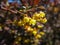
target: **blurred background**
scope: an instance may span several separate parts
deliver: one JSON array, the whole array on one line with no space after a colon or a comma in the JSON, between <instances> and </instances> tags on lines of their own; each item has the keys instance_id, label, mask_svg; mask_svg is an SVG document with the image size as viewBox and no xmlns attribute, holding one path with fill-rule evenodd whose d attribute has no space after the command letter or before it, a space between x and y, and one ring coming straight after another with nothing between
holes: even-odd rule
<instances>
[{"instance_id":1,"label":"blurred background","mask_svg":"<svg viewBox=\"0 0 60 45\"><path fill-rule=\"evenodd\" d=\"M13 38L15 34L10 34L11 30L15 30L13 31L18 33L20 29L21 28L16 25L15 26L13 22L16 20L19 21L20 17L21 14L19 13L23 13L27 14L25 13L29 14L30 17L34 12L37 12L42 11L46 13L46 17L48 21L47 22L42 30L46 33L45 34L43 38L41 40L41 44L39 45L60 45L60 0L0 0L0 45L15 45L17 44L13 44L14 40L14 38ZM25 8L29 9L28 10L26 13L26 11L22 12L24 11L20 12L17 11L24 10ZM20 45L19 43L18 45ZM22 45L24 45L23 43ZM31 12L32 12L32 13L31 14Z\"/></svg>"}]
</instances>

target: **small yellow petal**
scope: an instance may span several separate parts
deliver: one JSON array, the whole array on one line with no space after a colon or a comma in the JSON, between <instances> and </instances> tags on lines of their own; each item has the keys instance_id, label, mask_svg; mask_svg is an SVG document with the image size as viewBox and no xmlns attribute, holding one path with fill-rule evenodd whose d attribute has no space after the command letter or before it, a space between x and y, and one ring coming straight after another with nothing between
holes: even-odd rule
<instances>
[{"instance_id":1,"label":"small yellow petal","mask_svg":"<svg viewBox=\"0 0 60 45\"><path fill-rule=\"evenodd\" d=\"M43 28L43 25L38 25L38 28Z\"/></svg>"},{"instance_id":2,"label":"small yellow petal","mask_svg":"<svg viewBox=\"0 0 60 45\"><path fill-rule=\"evenodd\" d=\"M36 24L36 20L32 19L31 19L29 23L29 24L34 26Z\"/></svg>"},{"instance_id":3,"label":"small yellow petal","mask_svg":"<svg viewBox=\"0 0 60 45\"><path fill-rule=\"evenodd\" d=\"M46 23L47 21L47 19L45 17L43 20L42 18L42 23Z\"/></svg>"},{"instance_id":4,"label":"small yellow petal","mask_svg":"<svg viewBox=\"0 0 60 45\"><path fill-rule=\"evenodd\" d=\"M41 36L42 35L46 34L44 32L40 32Z\"/></svg>"},{"instance_id":5,"label":"small yellow petal","mask_svg":"<svg viewBox=\"0 0 60 45\"><path fill-rule=\"evenodd\" d=\"M37 34L37 31L33 30L35 31L31 32L35 35Z\"/></svg>"},{"instance_id":6,"label":"small yellow petal","mask_svg":"<svg viewBox=\"0 0 60 45\"><path fill-rule=\"evenodd\" d=\"M24 40L25 43L28 43L29 41L29 39Z\"/></svg>"},{"instance_id":7,"label":"small yellow petal","mask_svg":"<svg viewBox=\"0 0 60 45\"><path fill-rule=\"evenodd\" d=\"M41 38L41 35L37 34L36 37L37 38Z\"/></svg>"},{"instance_id":8,"label":"small yellow petal","mask_svg":"<svg viewBox=\"0 0 60 45\"><path fill-rule=\"evenodd\" d=\"M40 13L40 17L43 17L41 18L45 17L45 13L41 11L40 11L39 15Z\"/></svg>"}]
</instances>

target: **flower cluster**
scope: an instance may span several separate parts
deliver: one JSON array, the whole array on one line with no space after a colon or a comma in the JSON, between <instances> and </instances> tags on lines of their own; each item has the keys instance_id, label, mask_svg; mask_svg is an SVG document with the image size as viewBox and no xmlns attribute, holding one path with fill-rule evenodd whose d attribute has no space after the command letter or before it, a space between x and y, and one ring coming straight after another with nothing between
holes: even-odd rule
<instances>
[{"instance_id":1,"label":"flower cluster","mask_svg":"<svg viewBox=\"0 0 60 45\"><path fill-rule=\"evenodd\" d=\"M22 33L18 33L19 36L16 37L16 42L18 45L19 41L23 41L23 44L31 44L31 43L35 45L37 45L39 43L39 39L42 38L42 37L45 33L42 31L39 30L44 27L44 25L47 21L46 16L45 18L45 13L41 11L39 13L35 12L32 16L33 17L29 17L27 14L23 14L26 15L22 18L24 19L20 19L17 24L19 25L17 26L23 27L23 28L24 33L22 37L21 34Z\"/></svg>"}]
</instances>

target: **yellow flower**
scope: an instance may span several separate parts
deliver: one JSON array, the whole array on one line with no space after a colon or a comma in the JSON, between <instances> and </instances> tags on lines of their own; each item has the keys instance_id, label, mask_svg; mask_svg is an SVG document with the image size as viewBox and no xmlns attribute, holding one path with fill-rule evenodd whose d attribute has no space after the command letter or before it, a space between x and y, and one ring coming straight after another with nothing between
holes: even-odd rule
<instances>
[{"instance_id":1,"label":"yellow flower","mask_svg":"<svg viewBox=\"0 0 60 45\"><path fill-rule=\"evenodd\" d=\"M42 23L46 23L47 21L47 19L45 17L43 20L42 18Z\"/></svg>"},{"instance_id":2,"label":"yellow flower","mask_svg":"<svg viewBox=\"0 0 60 45\"><path fill-rule=\"evenodd\" d=\"M38 28L43 28L43 25L38 25Z\"/></svg>"},{"instance_id":3,"label":"yellow flower","mask_svg":"<svg viewBox=\"0 0 60 45\"><path fill-rule=\"evenodd\" d=\"M25 22L29 22L30 18L28 17L24 17L23 21Z\"/></svg>"},{"instance_id":4,"label":"yellow flower","mask_svg":"<svg viewBox=\"0 0 60 45\"><path fill-rule=\"evenodd\" d=\"M38 34L37 33L36 38L41 38L41 36L42 35Z\"/></svg>"},{"instance_id":5,"label":"yellow flower","mask_svg":"<svg viewBox=\"0 0 60 45\"><path fill-rule=\"evenodd\" d=\"M27 30L30 31L31 27L28 27Z\"/></svg>"},{"instance_id":6,"label":"yellow flower","mask_svg":"<svg viewBox=\"0 0 60 45\"><path fill-rule=\"evenodd\" d=\"M39 17L43 17L41 18L45 17L45 13L41 11L40 11L39 15L40 13Z\"/></svg>"},{"instance_id":7,"label":"yellow flower","mask_svg":"<svg viewBox=\"0 0 60 45\"><path fill-rule=\"evenodd\" d=\"M25 23L23 21L19 21L18 24L20 26L24 26Z\"/></svg>"},{"instance_id":8,"label":"yellow flower","mask_svg":"<svg viewBox=\"0 0 60 45\"><path fill-rule=\"evenodd\" d=\"M40 13L39 15L37 12L33 15L36 17L39 17Z\"/></svg>"},{"instance_id":9,"label":"yellow flower","mask_svg":"<svg viewBox=\"0 0 60 45\"><path fill-rule=\"evenodd\" d=\"M30 31L33 31L35 29L31 28Z\"/></svg>"},{"instance_id":10,"label":"yellow flower","mask_svg":"<svg viewBox=\"0 0 60 45\"><path fill-rule=\"evenodd\" d=\"M28 32L34 31L32 30L34 29L29 26L27 29Z\"/></svg>"},{"instance_id":11,"label":"yellow flower","mask_svg":"<svg viewBox=\"0 0 60 45\"><path fill-rule=\"evenodd\" d=\"M37 31L35 30L34 29L32 33L35 35L37 34Z\"/></svg>"},{"instance_id":12,"label":"yellow flower","mask_svg":"<svg viewBox=\"0 0 60 45\"><path fill-rule=\"evenodd\" d=\"M42 35L46 34L44 32L40 32L41 36Z\"/></svg>"},{"instance_id":13,"label":"yellow flower","mask_svg":"<svg viewBox=\"0 0 60 45\"><path fill-rule=\"evenodd\" d=\"M29 23L29 24L34 26L36 24L36 20L32 19L31 19Z\"/></svg>"},{"instance_id":14,"label":"yellow flower","mask_svg":"<svg viewBox=\"0 0 60 45\"><path fill-rule=\"evenodd\" d=\"M24 40L25 43L28 43L29 41L29 39Z\"/></svg>"},{"instance_id":15,"label":"yellow flower","mask_svg":"<svg viewBox=\"0 0 60 45\"><path fill-rule=\"evenodd\" d=\"M38 19L40 14L39 13L35 13L33 16L33 19Z\"/></svg>"}]
</instances>

